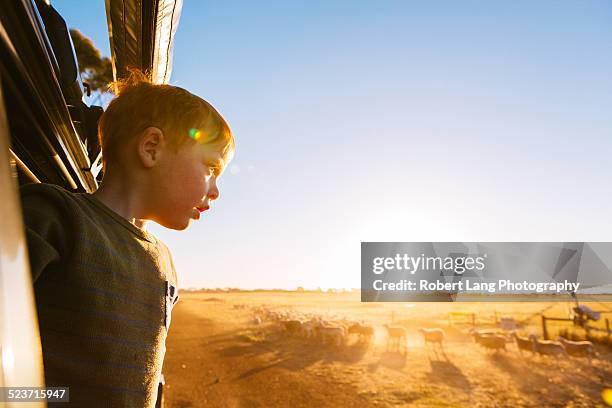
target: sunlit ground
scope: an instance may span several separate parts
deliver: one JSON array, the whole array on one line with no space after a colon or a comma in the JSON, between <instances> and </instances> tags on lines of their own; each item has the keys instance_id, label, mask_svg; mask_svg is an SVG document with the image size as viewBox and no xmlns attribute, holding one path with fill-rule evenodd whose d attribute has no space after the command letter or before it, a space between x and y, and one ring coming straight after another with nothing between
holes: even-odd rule
<instances>
[{"instance_id":1,"label":"sunlit ground","mask_svg":"<svg viewBox=\"0 0 612 408\"><path fill-rule=\"evenodd\" d=\"M470 335L473 313L477 328L492 328L496 318L512 317L520 324L519 333L541 335L541 315L563 317L568 315L571 304L563 303L395 303L362 304L358 294L280 293L209 293L189 294L183 292L174 312L164 370L167 387L167 402L170 407L209 406L369 406L474 407L557 406L580 407L603 406L605 398L610 398L606 388L612 388L612 354L609 348L597 346L598 354L591 364L584 358L557 358L546 356L521 355L513 342L508 342L505 351L494 352L478 346ZM305 319L309 316L318 316L327 320L353 319L375 327L374 341L364 345L353 335L341 347L287 332L282 323L273 319L264 319L259 325L255 315L263 309L286 314L287 318ZM387 333L383 325L392 323L407 330L407 351L387 350ZM420 327L440 327L447 333L441 352L424 345ZM559 330L570 329L577 335L583 330L572 326L569 321L547 327L552 338ZM611 303L588 303L595 310L612 310ZM449 322L449 312L455 313Z\"/></svg>"}]
</instances>

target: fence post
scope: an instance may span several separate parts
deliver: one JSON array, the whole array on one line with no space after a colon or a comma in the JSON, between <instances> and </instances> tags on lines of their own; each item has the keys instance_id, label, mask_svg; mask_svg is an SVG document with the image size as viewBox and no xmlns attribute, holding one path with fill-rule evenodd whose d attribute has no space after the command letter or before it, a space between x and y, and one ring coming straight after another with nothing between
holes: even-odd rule
<instances>
[{"instance_id":1,"label":"fence post","mask_svg":"<svg viewBox=\"0 0 612 408\"><path fill-rule=\"evenodd\" d=\"M476 317L475 313L472 313L472 327L474 328L476 325Z\"/></svg>"},{"instance_id":2,"label":"fence post","mask_svg":"<svg viewBox=\"0 0 612 408\"><path fill-rule=\"evenodd\" d=\"M591 340L590 339L591 332L590 331L591 329L588 324L588 320L585 320L584 326L585 332L585 336L587 340Z\"/></svg>"},{"instance_id":3,"label":"fence post","mask_svg":"<svg viewBox=\"0 0 612 408\"><path fill-rule=\"evenodd\" d=\"M546 323L546 317L543 315L541 315L542 321L542 328L543 338L544 340L548 340L548 335Z\"/></svg>"},{"instance_id":4,"label":"fence post","mask_svg":"<svg viewBox=\"0 0 612 408\"><path fill-rule=\"evenodd\" d=\"M608 318L606 318L606 325L607 335L610 336L611 334L610 323Z\"/></svg>"}]
</instances>

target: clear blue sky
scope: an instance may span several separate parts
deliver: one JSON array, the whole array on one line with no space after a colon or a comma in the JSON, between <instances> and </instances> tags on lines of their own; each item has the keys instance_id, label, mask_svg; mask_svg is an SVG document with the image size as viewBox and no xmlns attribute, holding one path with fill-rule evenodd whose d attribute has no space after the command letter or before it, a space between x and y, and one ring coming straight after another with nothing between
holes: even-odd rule
<instances>
[{"instance_id":1,"label":"clear blue sky","mask_svg":"<svg viewBox=\"0 0 612 408\"><path fill-rule=\"evenodd\" d=\"M230 122L237 139L237 152L233 164L220 181L221 197L211 212L187 231L175 232L153 225L150 230L166 242L173 252L181 286L266 288L325 287L359 287L360 278L360 241L612 241L611 194L610 189L612 138L612 1L401 1L217 2L186 0L177 34L171 83L182 86L212 102ZM86 1L52 1L70 25L86 33L108 56L108 40L103 0Z\"/></svg>"}]
</instances>

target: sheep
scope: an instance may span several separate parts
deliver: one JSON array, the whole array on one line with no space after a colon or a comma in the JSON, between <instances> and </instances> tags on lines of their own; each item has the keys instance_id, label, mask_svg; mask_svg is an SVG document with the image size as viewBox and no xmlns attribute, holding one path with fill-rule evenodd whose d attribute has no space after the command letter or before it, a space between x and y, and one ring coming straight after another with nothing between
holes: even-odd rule
<instances>
[{"instance_id":1,"label":"sheep","mask_svg":"<svg viewBox=\"0 0 612 408\"><path fill-rule=\"evenodd\" d=\"M587 357L590 363L592 358L595 354L593 343L589 341L570 341L560 336L556 339L564 346L566 352L569 356L578 357Z\"/></svg>"},{"instance_id":2,"label":"sheep","mask_svg":"<svg viewBox=\"0 0 612 408\"><path fill-rule=\"evenodd\" d=\"M319 340L322 342L324 342L323 334L321 330L322 327L326 326L325 322L319 318L315 320L313 320L313 329L312 338L315 340Z\"/></svg>"},{"instance_id":3,"label":"sheep","mask_svg":"<svg viewBox=\"0 0 612 408\"><path fill-rule=\"evenodd\" d=\"M353 334L357 334L360 342L364 342L369 343L374 335L374 328L369 325L363 325L359 323L353 323L348 328L348 333L349 335Z\"/></svg>"},{"instance_id":4,"label":"sheep","mask_svg":"<svg viewBox=\"0 0 612 408\"><path fill-rule=\"evenodd\" d=\"M270 320L277 321L281 321L283 318L281 312L275 311L269 311L268 315Z\"/></svg>"},{"instance_id":5,"label":"sheep","mask_svg":"<svg viewBox=\"0 0 612 408\"><path fill-rule=\"evenodd\" d=\"M285 328L289 334L294 335L298 334L301 332L302 324L299 320L287 320L282 322Z\"/></svg>"},{"instance_id":6,"label":"sheep","mask_svg":"<svg viewBox=\"0 0 612 408\"><path fill-rule=\"evenodd\" d=\"M360 335L363 340L367 343L371 342L374 336L375 332L375 330L373 326L369 325L363 325L362 323L361 327L361 331Z\"/></svg>"},{"instance_id":7,"label":"sheep","mask_svg":"<svg viewBox=\"0 0 612 408\"><path fill-rule=\"evenodd\" d=\"M507 339L505 336L498 334L485 333L477 331L473 331L473 336L476 343L485 348L495 350L496 352L501 349L506 350L506 345Z\"/></svg>"},{"instance_id":8,"label":"sheep","mask_svg":"<svg viewBox=\"0 0 612 408\"><path fill-rule=\"evenodd\" d=\"M350 325L348 329L348 333L349 335L354 334L360 335L360 325L359 323L355 323L351 325Z\"/></svg>"},{"instance_id":9,"label":"sheep","mask_svg":"<svg viewBox=\"0 0 612 408\"><path fill-rule=\"evenodd\" d=\"M529 351L533 354L535 354L535 352L534 345L532 341L529 337L525 337L519 336L516 332L512 332L512 335L516 342L519 351L522 356L523 354L523 350L528 351Z\"/></svg>"},{"instance_id":10,"label":"sheep","mask_svg":"<svg viewBox=\"0 0 612 408\"><path fill-rule=\"evenodd\" d=\"M476 334L480 336L495 335L500 335L504 332L501 332L497 329L477 329L473 328L469 330L469 333L473 335Z\"/></svg>"},{"instance_id":11,"label":"sheep","mask_svg":"<svg viewBox=\"0 0 612 408\"><path fill-rule=\"evenodd\" d=\"M312 319L306 326L309 332L312 327L312 334L309 334L312 338L320 340L324 344L335 344L339 346L344 343L346 336L346 330L342 325L332 321L324 320L320 317Z\"/></svg>"},{"instance_id":12,"label":"sheep","mask_svg":"<svg viewBox=\"0 0 612 408\"><path fill-rule=\"evenodd\" d=\"M546 355L555 356L558 360L559 355L563 355L567 356L567 353L564 347L560 342L547 340L539 340L534 334L529 336L533 344L535 352L541 355Z\"/></svg>"},{"instance_id":13,"label":"sheep","mask_svg":"<svg viewBox=\"0 0 612 408\"><path fill-rule=\"evenodd\" d=\"M400 352L402 345L405 352L407 349L406 340L407 340L405 328L400 326L390 326L386 324L383 326L386 328L388 335L386 348L388 352L390 345L395 344L395 350Z\"/></svg>"},{"instance_id":14,"label":"sheep","mask_svg":"<svg viewBox=\"0 0 612 408\"><path fill-rule=\"evenodd\" d=\"M315 328L318 322L311 320L302 324L302 333L305 338L310 339L314 337L315 335Z\"/></svg>"},{"instance_id":15,"label":"sheep","mask_svg":"<svg viewBox=\"0 0 612 408\"><path fill-rule=\"evenodd\" d=\"M333 344L337 346L341 346L345 340L345 328L338 326L319 326L318 329L323 343Z\"/></svg>"},{"instance_id":16,"label":"sheep","mask_svg":"<svg viewBox=\"0 0 612 408\"><path fill-rule=\"evenodd\" d=\"M425 344L431 343L435 351L435 345L438 344L438 346L443 352L443 341L445 337L445 333L443 329L439 328L422 328L419 330L423 335Z\"/></svg>"}]
</instances>

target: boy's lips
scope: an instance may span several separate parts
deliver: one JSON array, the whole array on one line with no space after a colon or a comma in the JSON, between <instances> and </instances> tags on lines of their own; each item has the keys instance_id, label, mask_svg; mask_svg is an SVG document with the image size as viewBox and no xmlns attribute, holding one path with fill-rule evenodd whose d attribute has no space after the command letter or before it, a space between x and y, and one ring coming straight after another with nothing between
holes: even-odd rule
<instances>
[{"instance_id":1,"label":"boy's lips","mask_svg":"<svg viewBox=\"0 0 612 408\"><path fill-rule=\"evenodd\" d=\"M192 210L191 218L195 220L199 220L200 216L200 211L196 208L194 207Z\"/></svg>"},{"instance_id":2,"label":"boy's lips","mask_svg":"<svg viewBox=\"0 0 612 408\"><path fill-rule=\"evenodd\" d=\"M205 211L209 209L210 207L206 205L207 206L198 206L193 208L192 213L192 218L196 220L199 220L201 216L200 214Z\"/></svg>"}]
</instances>

